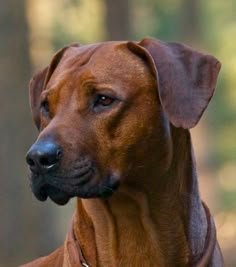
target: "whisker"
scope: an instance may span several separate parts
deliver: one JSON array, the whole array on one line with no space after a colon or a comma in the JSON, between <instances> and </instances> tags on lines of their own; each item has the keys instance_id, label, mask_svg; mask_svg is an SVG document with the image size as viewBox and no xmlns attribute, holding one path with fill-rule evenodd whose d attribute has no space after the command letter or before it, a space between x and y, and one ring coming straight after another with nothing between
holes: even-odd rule
<instances>
[{"instance_id":1,"label":"whisker","mask_svg":"<svg viewBox=\"0 0 236 267\"><path fill-rule=\"evenodd\" d=\"M109 191L113 192L115 191L111 188L106 186L103 186L104 188L109 190Z\"/></svg>"}]
</instances>

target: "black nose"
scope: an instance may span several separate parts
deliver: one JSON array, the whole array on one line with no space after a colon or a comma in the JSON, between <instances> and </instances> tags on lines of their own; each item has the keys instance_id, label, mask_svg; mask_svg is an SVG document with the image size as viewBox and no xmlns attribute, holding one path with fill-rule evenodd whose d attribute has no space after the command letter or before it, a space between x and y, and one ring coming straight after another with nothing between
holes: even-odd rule
<instances>
[{"instance_id":1,"label":"black nose","mask_svg":"<svg viewBox=\"0 0 236 267\"><path fill-rule=\"evenodd\" d=\"M26 156L26 160L32 172L44 172L49 170L53 167L58 163L62 156L62 151L60 147L54 142L50 141L41 141L37 142L31 147Z\"/></svg>"}]
</instances>

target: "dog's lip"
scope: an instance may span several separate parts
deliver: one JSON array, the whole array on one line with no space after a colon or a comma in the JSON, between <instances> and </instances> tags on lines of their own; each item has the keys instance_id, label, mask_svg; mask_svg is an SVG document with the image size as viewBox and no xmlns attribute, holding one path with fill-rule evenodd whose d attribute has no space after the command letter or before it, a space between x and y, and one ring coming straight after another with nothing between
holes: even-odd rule
<instances>
[{"instance_id":1,"label":"dog's lip","mask_svg":"<svg viewBox=\"0 0 236 267\"><path fill-rule=\"evenodd\" d=\"M64 177L49 175L44 178L46 184L48 184L57 188L72 186L80 186L88 182L92 176L93 172L91 168L90 170L89 170L81 175L73 177Z\"/></svg>"},{"instance_id":2,"label":"dog's lip","mask_svg":"<svg viewBox=\"0 0 236 267\"><path fill-rule=\"evenodd\" d=\"M80 186L88 182L93 175L94 171L93 168L88 168L78 175L74 174L70 176L59 175L55 175L51 173L45 174L40 174L32 173L30 177L31 183L31 187L35 188L38 191L45 186L48 185L59 189L64 187L66 188L69 186Z\"/></svg>"},{"instance_id":3,"label":"dog's lip","mask_svg":"<svg viewBox=\"0 0 236 267\"><path fill-rule=\"evenodd\" d=\"M89 182L93 175L94 170L92 168L88 168L82 172L81 172L79 176L74 176L66 178L67 177L54 176L50 174L46 175L44 174L40 175L38 174L32 173L31 180L31 187L34 194L37 199L41 201L46 201L48 197L57 204L61 205L65 205L73 195L73 187L80 187Z\"/></svg>"},{"instance_id":4,"label":"dog's lip","mask_svg":"<svg viewBox=\"0 0 236 267\"><path fill-rule=\"evenodd\" d=\"M40 175L32 174L31 179L31 184L32 190L36 198L41 201L45 201L49 197L51 200L60 205L64 205L68 202L70 198L76 197L85 198L107 198L111 196L116 191L119 186L120 182L120 175L118 175L113 172L109 174L103 175L103 180L95 168L90 168L80 176L75 176L72 171L71 176L66 177L53 175L52 173L47 175Z\"/></svg>"},{"instance_id":5,"label":"dog's lip","mask_svg":"<svg viewBox=\"0 0 236 267\"><path fill-rule=\"evenodd\" d=\"M70 197L66 193L59 189L49 185L45 185L44 187L40 188L40 190L34 190L34 193L37 199L41 201L45 201L48 197L53 201L59 205L64 205L69 201Z\"/></svg>"},{"instance_id":6,"label":"dog's lip","mask_svg":"<svg viewBox=\"0 0 236 267\"><path fill-rule=\"evenodd\" d=\"M45 190L46 190L47 194L51 200L60 205L64 205L69 201L70 197L66 193L61 190L56 188L49 185L48 185Z\"/></svg>"},{"instance_id":7,"label":"dog's lip","mask_svg":"<svg viewBox=\"0 0 236 267\"><path fill-rule=\"evenodd\" d=\"M118 189L120 184L120 179L115 175L107 175L105 179L100 183L95 186L92 186L85 191L82 191L76 196L87 199L90 198L108 198L114 194Z\"/></svg>"},{"instance_id":8,"label":"dog's lip","mask_svg":"<svg viewBox=\"0 0 236 267\"><path fill-rule=\"evenodd\" d=\"M31 186L33 188L33 192L36 198L41 201L46 201L47 197L48 197L47 193L43 190L39 190L35 189Z\"/></svg>"}]
</instances>

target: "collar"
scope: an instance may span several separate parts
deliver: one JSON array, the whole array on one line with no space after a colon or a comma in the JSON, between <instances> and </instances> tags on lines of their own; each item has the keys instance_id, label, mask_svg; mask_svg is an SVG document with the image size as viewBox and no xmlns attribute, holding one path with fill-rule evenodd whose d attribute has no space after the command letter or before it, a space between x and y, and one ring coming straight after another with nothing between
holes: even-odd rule
<instances>
[{"instance_id":1,"label":"collar","mask_svg":"<svg viewBox=\"0 0 236 267\"><path fill-rule=\"evenodd\" d=\"M76 214L76 212L73 217L72 221L69 227L66 239L64 243L64 256L63 267L91 267L86 261L83 255L79 241L79 240L76 239L74 232L74 225Z\"/></svg>"},{"instance_id":2,"label":"collar","mask_svg":"<svg viewBox=\"0 0 236 267\"><path fill-rule=\"evenodd\" d=\"M63 267L91 267L86 261L83 255L80 244L79 245L79 240L76 240L73 227L75 219L76 214L74 214L64 245L64 258ZM206 267L210 264L216 243L216 230L213 218L210 213L209 209L204 202L202 202L205 212L208 226L207 231L204 249L202 253L201 257L198 261L194 260L190 260L189 267Z\"/></svg>"}]
</instances>

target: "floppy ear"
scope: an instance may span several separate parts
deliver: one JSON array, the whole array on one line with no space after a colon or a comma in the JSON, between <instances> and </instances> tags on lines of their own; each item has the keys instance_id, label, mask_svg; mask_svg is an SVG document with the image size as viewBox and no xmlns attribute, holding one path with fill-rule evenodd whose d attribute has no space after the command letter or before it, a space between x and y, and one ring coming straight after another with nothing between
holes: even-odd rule
<instances>
[{"instance_id":1,"label":"floppy ear","mask_svg":"<svg viewBox=\"0 0 236 267\"><path fill-rule=\"evenodd\" d=\"M145 38L140 43L130 42L127 45L130 50L145 59L150 66L152 71L156 78L159 95L162 106L172 124L177 127L181 127L187 129L194 127L200 119L210 100L214 92L218 75L221 65L219 61L212 56L203 54L194 50L187 46L179 43L169 43L150 38Z\"/></svg>"},{"instance_id":2,"label":"floppy ear","mask_svg":"<svg viewBox=\"0 0 236 267\"><path fill-rule=\"evenodd\" d=\"M40 114L39 116L40 110L40 104L39 100L41 92L43 91L43 87L46 75L48 71L48 67L47 67L41 71L37 72L33 77L30 82L29 87L30 104L31 110L33 117L35 123L38 129L40 128Z\"/></svg>"},{"instance_id":3,"label":"floppy ear","mask_svg":"<svg viewBox=\"0 0 236 267\"><path fill-rule=\"evenodd\" d=\"M38 129L40 129L40 96L43 90L44 90L52 75L60 61L63 56L64 53L69 47L74 46L80 46L77 44L72 44L61 49L55 54L49 66L38 72L34 75L30 82L29 87L30 105L33 116L34 121Z\"/></svg>"}]
</instances>

